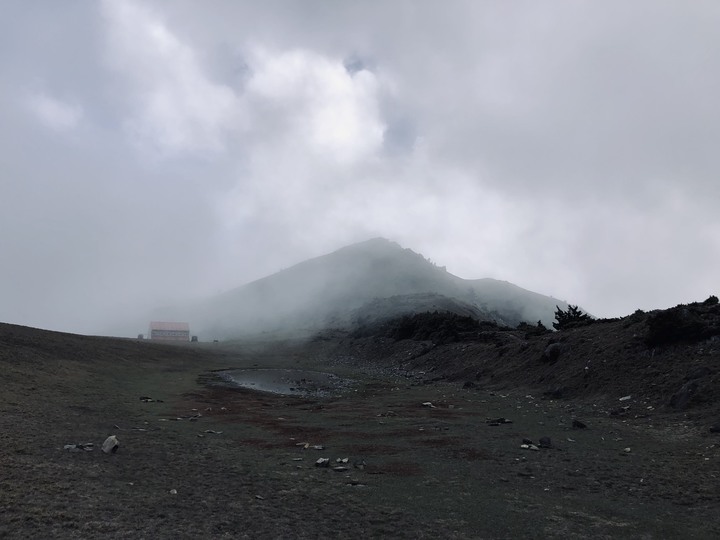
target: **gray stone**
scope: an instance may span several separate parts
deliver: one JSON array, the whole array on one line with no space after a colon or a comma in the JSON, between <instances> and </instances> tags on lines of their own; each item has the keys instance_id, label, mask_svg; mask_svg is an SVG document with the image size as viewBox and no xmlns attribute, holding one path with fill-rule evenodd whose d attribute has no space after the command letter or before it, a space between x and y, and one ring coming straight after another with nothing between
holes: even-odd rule
<instances>
[{"instance_id":1,"label":"gray stone","mask_svg":"<svg viewBox=\"0 0 720 540\"><path fill-rule=\"evenodd\" d=\"M107 454L116 453L119 447L119 441L115 435L111 435L104 441L102 447L102 451Z\"/></svg>"},{"instance_id":2,"label":"gray stone","mask_svg":"<svg viewBox=\"0 0 720 540\"><path fill-rule=\"evenodd\" d=\"M541 361L549 363L553 363L557 361L565 350L565 346L559 343L554 343L547 346L543 353L541 357Z\"/></svg>"}]
</instances>

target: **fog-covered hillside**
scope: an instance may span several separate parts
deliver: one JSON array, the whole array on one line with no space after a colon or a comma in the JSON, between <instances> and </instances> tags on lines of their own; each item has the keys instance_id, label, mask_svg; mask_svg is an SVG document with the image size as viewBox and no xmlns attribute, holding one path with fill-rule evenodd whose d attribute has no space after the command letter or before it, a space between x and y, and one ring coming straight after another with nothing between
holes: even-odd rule
<instances>
[{"instance_id":1,"label":"fog-covered hillside","mask_svg":"<svg viewBox=\"0 0 720 540\"><path fill-rule=\"evenodd\" d=\"M346 247L327 255L309 260L221 295L191 309L182 317L189 319L202 339L233 337L256 332L285 330L304 331L332 327L351 327L361 320L377 320L405 313L429 311L450 311L484 320L493 320L501 324L514 326L523 321L534 323L541 319L548 327L553 320L556 304L566 307L564 302L528 291L509 283L491 279L466 280L453 275L414 252L386 239L378 238Z\"/></svg>"}]
</instances>

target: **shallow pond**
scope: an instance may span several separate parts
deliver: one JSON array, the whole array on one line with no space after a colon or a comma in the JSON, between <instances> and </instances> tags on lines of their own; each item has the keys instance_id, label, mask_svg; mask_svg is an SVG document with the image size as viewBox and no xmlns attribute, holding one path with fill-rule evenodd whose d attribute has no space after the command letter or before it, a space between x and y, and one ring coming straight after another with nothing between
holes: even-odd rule
<instances>
[{"instance_id":1,"label":"shallow pond","mask_svg":"<svg viewBox=\"0 0 720 540\"><path fill-rule=\"evenodd\" d=\"M355 382L349 379L344 379L330 373L304 370L282 369L234 369L217 372L217 374L230 384L244 388L281 395L287 395L311 397L327 397L341 394Z\"/></svg>"}]
</instances>

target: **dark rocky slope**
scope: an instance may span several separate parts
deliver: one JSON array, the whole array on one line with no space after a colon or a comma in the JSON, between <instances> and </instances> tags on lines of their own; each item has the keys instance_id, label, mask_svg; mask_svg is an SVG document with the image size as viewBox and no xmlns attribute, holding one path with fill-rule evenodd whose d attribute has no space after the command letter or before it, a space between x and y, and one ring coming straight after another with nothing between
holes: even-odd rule
<instances>
[{"instance_id":1,"label":"dark rocky slope","mask_svg":"<svg viewBox=\"0 0 720 540\"><path fill-rule=\"evenodd\" d=\"M468 387L491 388L530 387L549 398L595 400L615 414L646 414L651 410L679 411L702 418L709 426L720 419L720 380L720 304L696 303L648 313L639 312L619 319L603 320L557 332L541 331L529 326L524 330L502 328L486 323L477 323L471 328L461 316L437 314L433 317L416 319L414 330L408 330L413 321L405 318L329 341L315 341L325 345L321 353L330 361L340 357L343 362L377 364L405 372L422 373L425 380L455 381Z\"/></svg>"}]
</instances>

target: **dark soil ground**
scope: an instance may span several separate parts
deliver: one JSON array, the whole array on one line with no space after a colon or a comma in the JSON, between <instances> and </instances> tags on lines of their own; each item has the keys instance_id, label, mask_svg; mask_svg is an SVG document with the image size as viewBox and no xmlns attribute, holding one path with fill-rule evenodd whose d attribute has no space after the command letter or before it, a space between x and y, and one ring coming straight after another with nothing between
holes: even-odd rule
<instances>
[{"instance_id":1,"label":"dark soil ground","mask_svg":"<svg viewBox=\"0 0 720 540\"><path fill-rule=\"evenodd\" d=\"M720 420L720 340L704 333L659 343L648 339L651 315L641 314L547 335L485 329L444 344L331 331L310 341L247 342L174 346L128 340L75 336L0 324L0 538L333 538L368 537L423 538L720 538L720 435L711 430ZM224 385L216 370L255 367L323 370L356 381L333 397L309 398L261 393ZM98 448L111 433L121 441L118 453L105 455ZM65 444L94 442L94 451L69 452ZM550 448L522 448L526 438L539 447L542 437L550 438ZM319 457L330 459L328 468L314 466Z\"/></svg>"}]
</instances>

